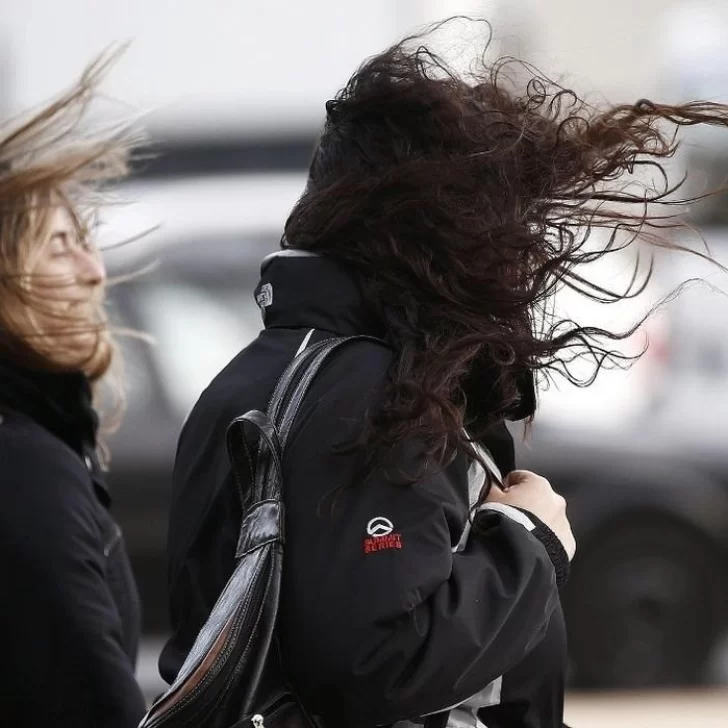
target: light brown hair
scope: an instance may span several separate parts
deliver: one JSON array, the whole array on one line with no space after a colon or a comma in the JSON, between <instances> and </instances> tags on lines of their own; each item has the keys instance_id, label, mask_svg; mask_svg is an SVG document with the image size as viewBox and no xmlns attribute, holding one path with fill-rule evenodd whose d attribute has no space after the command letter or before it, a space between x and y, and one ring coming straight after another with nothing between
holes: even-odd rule
<instances>
[{"instance_id":1,"label":"light brown hair","mask_svg":"<svg viewBox=\"0 0 728 728\"><path fill-rule=\"evenodd\" d=\"M68 210L81 240L90 236L101 199L99 195L102 183L123 177L127 173L130 149L140 138L129 124L121 124L100 132L90 132L84 129L89 110L101 80L118 55L117 51L102 55L86 67L80 79L70 90L23 121L13 121L0 126L0 356L29 367L52 370L81 370L94 382L105 374L111 362L114 346L101 303L96 317L87 324L98 335L93 352L80 358L71 351L61 351L57 339L51 347L46 333L37 324L38 314L50 315L49 308L43 298L43 285L32 285L32 262L48 238L53 211L61 204ZM70 328L78 326L78 321L68 321Z\"/></svg>"}]
</instances>

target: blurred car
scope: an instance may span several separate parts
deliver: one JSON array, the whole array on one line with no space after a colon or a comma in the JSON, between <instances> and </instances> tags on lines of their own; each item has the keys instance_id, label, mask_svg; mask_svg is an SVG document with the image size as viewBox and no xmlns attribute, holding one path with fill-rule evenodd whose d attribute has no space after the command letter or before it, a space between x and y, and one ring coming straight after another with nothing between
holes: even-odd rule
<instances>
[{"instance_id":1,"label":"blurred car","mask_svg":"<svg viewBox=\"0 0 728 728\"><path fill-rule=\"evenodd\" d=\"M576 422L572 429L540 429L537 423L527 446L520 446L519 466L544 474L567 499L568 513L578 544L571 575L562 595L567 622L573 685L584 688L628 688L699 684L713 680L712 670L727 624L728 593L725 578L728 548L728 468L719 473L710 470L678 448L651 438L648 430L599 433L580 430Z\"/></svg>"},{"instance_id":2,"label":"blurred car","mask_svg":"<svg viewBox=\"0 0 728 728\"><path fill-rule=\"evenodd\" d=\"M698 683L712 680L728 624L728 316L728 274L706 260L690 254L659 255L654 280L654 298L667 297L657 314L646 323L651 345L639 365L627 373L604 372L583 402L591 401L591 426L584 428L585 419L547 411L541 419L551 424L540 432L537 420L531 444L522 447L521 464L547 476L566 497L579 546L570 581L564 593L575 682L583 687L628 687ZM615 391L610 385L614 378L634 382L629 404L597 406L600 394ZM715 259L728 264L728 231L708 228L703 232ZM552 410L560 405L558 394L549 403Z\"/></svg>"},{"instance_id":3,"label":"blurred car","mask_svg":"<svg viewBox=\"0 0 728 728\"><path fill-rule=\"evenodd\" d=\"M725 567L728 554L728 447L714 464L702 461L675 439L654 436L658 423L648 415L641 420L634 410L619 423L637 389L621 391L623 407L616 407L614 391L604 387L592 390L589 419L578 407L573 416L552 417L561 398L553 397L535 424L529 446L521 447L521 465L545 474L566 497L580 550L564 598L575 684L596 687L684 684L702 680L726 621ZM161 634L167 629L165 562L166 517L176 439L185 417L206 384L260 330L260 317L252 295L262 257L277 247L284 219L306 182L302 173L241 175L135 183L121 191L133 203L115 207L102 230L102 245L109 247L161 223L146 238L108 251L109 271L122 275L157 258L157 269L114 288L112 309L119 325L151 334L153 345L128 337L123 344L130 386L128 408L122 429L110 440L113 456L111 477L116 513L124 529L145 605L145 633ZM609 410L617 426L605 427L600 414ZM694 413L686 416L685 428L693 424Z\"/></svg>"}]
</instances>

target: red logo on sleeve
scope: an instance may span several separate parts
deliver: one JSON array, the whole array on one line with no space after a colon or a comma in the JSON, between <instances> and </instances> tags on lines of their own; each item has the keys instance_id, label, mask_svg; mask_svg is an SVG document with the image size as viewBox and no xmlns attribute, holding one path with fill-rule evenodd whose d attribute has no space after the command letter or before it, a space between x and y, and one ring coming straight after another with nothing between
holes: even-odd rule
<instances>
[{"instance_id":1,"label":"red logo on sleeve","mask_svg":"<svg viewBox=\"0 0 728 728\"><path fill-rule=\"evenodd\" d=\"M369 537L364 539L364 553L366 554L389 549L402 549L402 537L400 533L395 533L393 523L388 519L382 516L371 519L367 525L366 531Z\"/></svg>"}]
</instances>

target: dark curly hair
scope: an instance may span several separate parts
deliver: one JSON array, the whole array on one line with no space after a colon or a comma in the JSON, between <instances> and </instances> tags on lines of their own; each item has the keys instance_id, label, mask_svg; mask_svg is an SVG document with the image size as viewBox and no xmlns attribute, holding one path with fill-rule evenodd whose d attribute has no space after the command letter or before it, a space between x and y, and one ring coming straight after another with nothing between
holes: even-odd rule
<instances>
[{"instance_id":1,"label":"dark curly hair","mask_svg":"<svg viewBox=\"0 0 728 728\"><path fill-rule=\"evenodd\" d=\"M647 101L596 108L523 63L507 57L460 75L424 45L427 34L410 37L364 63L328 105L326 123L311 164L307 188L286 223L282 246L313 251L340 262L360 276L367 298L380 310L395 357L382 406L370 416L364 441L386 450L406 436L423 437L429 454L442 464L460 450L475 455L472 445L498 420L530 417L534 411L533 374L557 370L576 383L588 385L603 364L623 358L610 343L631 335L638 327L618 333L554 318L549 303L559 287L567 286L596 301L613 302L640 295L652 272L636 263L635 276L627 290L609 291L585 279L579 266L643 240L656 247L680 248L667 234L685 224L676 214L687 200L675 198L684 180L670 183L664 164L677 151L677 128L697 124L728 126L728 106L700 101L672 107ZM594 359L593 375L579 381L568 365L583 355ZM600 227L609 233L594 242L589 234ZM638 183L641 170L652 173L652 181Z\"/></svg>"}]
</instances>

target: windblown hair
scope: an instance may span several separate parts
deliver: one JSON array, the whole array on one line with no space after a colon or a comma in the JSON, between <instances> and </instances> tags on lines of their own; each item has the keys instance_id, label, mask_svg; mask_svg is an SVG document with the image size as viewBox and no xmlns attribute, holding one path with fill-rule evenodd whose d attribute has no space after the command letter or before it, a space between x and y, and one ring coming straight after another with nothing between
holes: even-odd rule
<instances>
[{"instance_id":1,"label":"windblown hair","mask_svg":"<svg viewBox=\"0 0 728 728\"><path fill-rule=\"evenodd\" d=\"M100 185L108 180L121 178L126 174L130 148L138 141L138 134L126 123L99 132L88 132L83 127L99 83L119 53L100 56L88 66L75 86L26 120L9 122L0 127L0 354L22 365L51 370L83 370L93 380L100 378L109 368L114 348L101 301L94 321L61 320L52 341L37 321L57 316L46 295L52 282L39 280L32 273L33 262L47 239L54 210L63 205L70 214L80 240L90 239L96 213L101 200ZM72 351L58 351L64 330L70 335L81 332L97 333L94 350L80 358Z\"/></svg>"},{"instance_id":2,"label":"windblown hair","mask_svg":"<svg viewBox=\"0 0 728 728\"><path fill-rule=\"evenodd\" d=\"M645 240L649 247L679 248L669 233L685 225L678 215L686 200L676 195L685 179L670 182L665 164L678 150L677 129L698 124L728 126L728 106L700 101L674 106L646 101L596 108L520 61L504 58L459 75L426 46L422 35L410 37L364 63L328 105L326 123L311 164L307 188L286 223L282 246L313 251L340 262L360 276L367 298L380 311L395 358L381 407L370 415L365 442L385 451L408 435L424 438L428 454L444 464L459 450L474 454L472 446L496 420L528 418L534 411L533 374L560 372L577 384L588 385L603 364L620 359L613 343L636 331L614 332L555 318L552 307L553 294L564 285L595 301L614 302L643 293L652 270L638 267L627 290L609 291L585 279L581 265ZM580 380L568 365L584 355L594 360L592 375ZM650 173L650 181L640 181L640 172Z\"/></svg>"},{"instance_id":3,"label":"windblown hair","mask_svg":"<svg viewBox=\"0 0 728 728\"><path fill-rule=\"evenodd\" d=\"M120 424L125 402L123 365L104 307L104 296L100 294L95 311L82 317L62 314L53 306L51 289L65 284L42 279L33 273L34 262L49 239L54 211L61 205L68 211L80 242L92 245L95 221L100 207L105 201L104 184L127 175L131 149L144 140L137 126L126 121L98 130L89 130L86 122L101 81L121 53L122 49L101 56L87 66L78 82L65 93L23 121L15 120L0 125L0 356L18 365L38 370L83 372L94 385L96 405L103 399L101 453L107 463L109 458L103 435L112 431ZM93 345L80 352L74 344L79 334L92 337ZM101 382L105 385L109 397L99 398ZM52 333L46 329L49 320L54 322Z\"/></svg>"}]
</instances>

